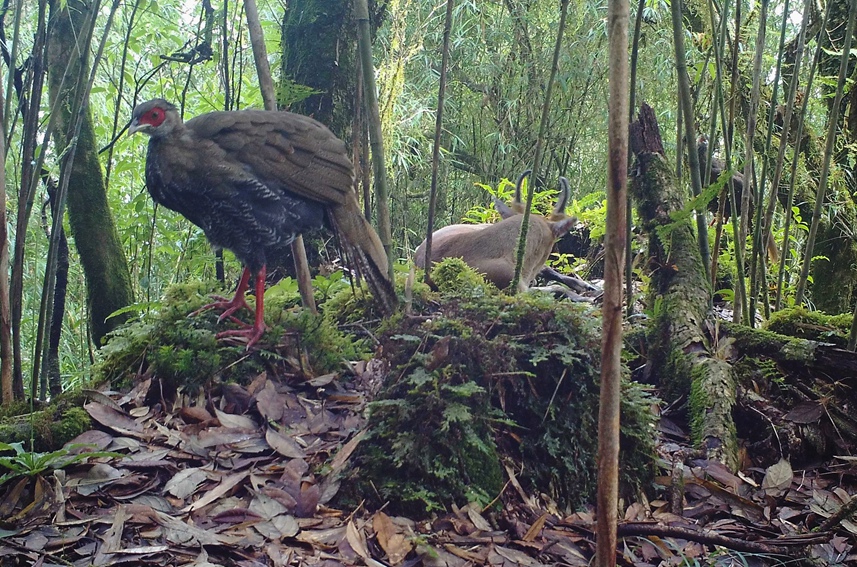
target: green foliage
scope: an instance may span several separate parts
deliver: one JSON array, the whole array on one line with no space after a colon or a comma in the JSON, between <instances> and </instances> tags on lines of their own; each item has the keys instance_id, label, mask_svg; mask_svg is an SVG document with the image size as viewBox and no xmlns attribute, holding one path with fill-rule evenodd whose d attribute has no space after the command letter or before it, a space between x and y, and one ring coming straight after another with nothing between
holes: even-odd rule
<instances>
[{"instance_id":1,"label":"green foliage","mask_svg":"<svg viewBox=\"0 0 857 567\"><path fill-rule=\"evenodd\" d=\"M573 198L566 209L566 213L570 216L574 216L583 224L588 227L590 232L589 237L594 242L599 242L604 236L606 229L607 204L605 195L603 191L595 191L580 198Z\"/></svg>"},{"instance_id":2,"label":"green foliage","mask_svg":"<svg viewBox=\"0 0 857 567\"><path fill-rule=\"evenodd\" d=\"M287 77L283 77L277 86L277 94L276 92L277 103L280 108L288 108L293 104L300 102L311 96L322 92L308 86L296 82Z\"/></svg>"},{"instance_id":3,"label":"green foliage","mask_svg":"<svg viewBox=\"0 0 857 567\"><path fill-rule=\"evenodd\" d=\"M60 469L86 460L93 457L121 457L119 453L107 452L89 452L73 453L90 446L86 444L73 444L58 450L46 453L26 451L20 441L13 443L0 443L0 452L10 452L14 455L0 456L0 468L5 469L7 472L0 476L0 485L4 484L11 479L23 476L33 476L40 475L50 469Z\"/></svg>"},{"instance_id":4,"label":"green foliage","mask_svg":"<svg viewBox=\"0 0 857 567\"><path fill-rule=\"evenodd\" d=\"M285 277L266 289L265 296L265 304L275 306L280 309L298 306L301 300L298 281L291 277ZM350 284L342 270L337 270L329 275L316 275L311 282L315 300L317 304L323 304L335 295L345 290L351 291Z\"/></svg>"},{"instance_id":5,"label":"green foliage","mask_svg":"<svg viewBox=\"0 0 857 567\"><path fill-rule=\"evenodd\" d=\"M557 189L546 188L534 194L532 214L549 215L553 210L559 193ZM483 183L474 184L483 189L493 197L507 204L514 202L515 183L503 177L495 188ZM465 223L481 223L494 222L499 217L493 207L484 207L477 204L467 212L464 218ZM529 192L532 188L527 177L523 184L521 199L524 204L527 200Z\"/></svg>"},{"instance_id":6,"label":"green foliage","mask_svg":"<svg viewBox=\"0 0 857 567\"><path fill-rule=\"evenodd\" d=\"M361 458L362 465L378 480L381 494L391 496L396 493L397 505L426 512L444 509L444 499L454 496L487 505L502 487L503 478L496 447L491 436L491 417L499 420L500 414L491 411L484 389L462 379L417 369L398 385L401 398L390 398L372 403L370 410L374 424L372 432L364 445L366 449ZM397 470L413 470L403 478L384 474L383 469L390 466Z\"/></svg>"},{"instance_id":7,"label":"green foliage","mask_svg":"<svg viewBox=\"0 0 857 567\"><path fill-rule=\"evenodd\" d=\"M741 380L743 384L750 385L755 388L764 387L764 385L773 385L781 387L785 385L785 381L783 373L776 361L772 359L749 357L743 357L734 364L734 372ZM787 392L789 388L783 388L779 393L780 396ZM801 400L795 400L796 403Z\"/></svg>"},{"instance_id":8,"label":"green foliage","mask_svg":"<svg viewBox=\"0 0 857 567\"><path fill-rule=\"evenodd\" d=\"M473 189L474 179L494 185L504 177L512 177L532 163L545 82L549 73L559 11L549 6L536 4L510 11L502 6L470 2L457 7L450 39L455 60L468 61L466 80L451 81L444 116L438 209L439 224L456 223L476 204L483 205L478 218L491 218L482 193ZM386 23L378 32L379 92L390 164L400 174L393 177L393 218L405 218L409 228L425 221L425 199L412 199L411 194L425 192L429 173L437 88L437 60L425 54L437 53L442 39L442 14L433 3L405 2L389 5ZM547 185L555 184L559 173L571 178L574 195L587 195L605 187L605 170L598 140L603 140L606 93L603 79L607 64L605 46L606 34L594 5L581 6L568 17L568 40L563 44L545 149L544 170ZM647 97L668 92L664 81L644 81ZM648 49L666 49L667 43L648 45ZM424 226L416 226L416 233L424 234ZM663 77L671 73L665 66Z\"/></svg>"},{"instance_id":9,"label":"green foliage","mask_svg":"<svg viewBox=\"0 0 857 567\"><path fill-rule=\"evenodd\" d=\"M595 488L595 468L599 345L598 320L586 306L558 302L539 294L489 294L477 296L443 296L440 309L426 318L404 318L386 328L381 348L392 357L394 379L371 406L369 434L358 449L355 468L343 495L358 500L377 493L379 505L385 503L409 513L423 513L472 500L483 505L497 497L503 477L500 460L512 460L523 472L519 478L529 486L548 487L549 495L567 509L578 507ZM650 407L653 397L639 386L628 382L623 399L623 486L646 485L652 478L654 432Z\"/></svg>"}]
</instances>

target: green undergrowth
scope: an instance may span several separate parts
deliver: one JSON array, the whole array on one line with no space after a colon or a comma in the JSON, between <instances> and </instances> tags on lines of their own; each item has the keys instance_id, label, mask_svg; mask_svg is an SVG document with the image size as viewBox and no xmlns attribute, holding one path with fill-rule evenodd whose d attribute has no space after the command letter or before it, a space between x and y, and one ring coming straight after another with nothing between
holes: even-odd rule
<instances>
[{"instance_id":1,"label":"green undergrowth","mask_svg":"<svg viewBox=\"0 0 857 567\"><path fill-rule=\"evenodd\" d=\"M433 272L433 279L442 291L410 316L396 318L380 332L381 349L392 367L383 392L370 406L368 434L358 448L350 475L342 485L343 504L365 501L371 506L387 505L392 511L418 515L474 500L483 506L499 501L511 473L533 494L541 494L569 511L591 500L596 488L597 414L599 390L600 315L585 305L557 301L538 292L511 296L499 292L470 270L444 260ZM650 408L654 398L641 386L625 382L622 406L622 481L626 490L648 485L653 477L654 429Z\"/></svg>"},{"instance_id":2,"label":"green undergrowth","mask_svg":"<svg viewBox=\"0 0 857 567\"><path fill-rule=\"evenodd\" d=\"M266 295L266 323L269 329L253 349L247 351L244 344L215 339L216 332L239 327L230 321L218 322L219 310L210 310L196 315L192 313L210 301L210 284L184 284L171 287L159 309L145 318L127 324L113 332L102 349L94 370L98 378L121 384L140 375L152 375L175 387L197 388L215 378L225 381L245 382L264 370L271 371L276 375L310 377L342 369L344 361L357 359L369 354L361 351L353 338L339 331L329 319L292 305L291 297L282 302L276 294ZM246 322L252 322L253 313L243 309L236 315Z\"/></svg>"}]
</instances>

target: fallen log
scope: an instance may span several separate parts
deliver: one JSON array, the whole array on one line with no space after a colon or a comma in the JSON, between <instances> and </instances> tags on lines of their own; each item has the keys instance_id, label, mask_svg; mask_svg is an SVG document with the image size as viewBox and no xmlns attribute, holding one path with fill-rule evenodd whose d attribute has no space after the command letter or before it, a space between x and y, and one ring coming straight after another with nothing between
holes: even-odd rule
<instances>
[{"instance_id":1,"label":"fallen log","mask_svg":"<svg viewBox=\"0 0 857 567\"><path fill-rule=\"evenodd\" d=\"M650 279L647 303L654 314L646 334L649 347L645 381L656 382L667 400L687 398L692 437L708 458L719 461L734 470L738 464L738 449L732 413L737 386L731 364L713 355L718 347L718 326L711 308L712 291L699 254L693 216L683 213L687 191L676 184L672 169L666 159L655 114L649 105L643 104L637 120L631 125L630 146L635 156L630 189L642 224L649 237L649 263Z\"/></svg>"}]
</instances>

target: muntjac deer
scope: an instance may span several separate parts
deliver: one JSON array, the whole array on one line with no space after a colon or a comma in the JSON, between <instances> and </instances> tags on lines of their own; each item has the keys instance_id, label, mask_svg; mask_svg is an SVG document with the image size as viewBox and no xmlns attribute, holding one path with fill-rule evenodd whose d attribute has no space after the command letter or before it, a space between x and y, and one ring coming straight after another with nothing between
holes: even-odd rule
<instances>
[{"instance_id":1,"label":"muntjac deer","mask_svg":"<svg viewBox=\"0 0 857 567\"><path fill-rule=\"evenodd\" d=\"M460 258L500 289L507 288L511 283L514 275L517 248L525 204L521 201L521 185L530 171L526 171L519 178L513 203L509 206L495 199L495 205L504 219L494 224L458 224L441 228L432 235L432 257L435 263L445 258ZM554 242L576 224L576 218L567 216L564 212L570 193L568 181L560 177L560 195L551 215L545 217L538 215L530 215L527 240L518 291L523 291L527 289L544 265L553 247ZM416 249L415 262L421 268L425 268L425 241Z\"/></svg>"}]
</instances>

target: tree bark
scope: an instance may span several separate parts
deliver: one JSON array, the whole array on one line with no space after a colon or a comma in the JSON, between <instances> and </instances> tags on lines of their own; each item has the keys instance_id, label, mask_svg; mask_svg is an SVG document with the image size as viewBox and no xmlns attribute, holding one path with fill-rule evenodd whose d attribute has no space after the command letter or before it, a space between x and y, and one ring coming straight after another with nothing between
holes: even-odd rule
<instances>
[{"instance_id":1,"label":"tree bark","mask_svg":"<svg viewBox=\"0 0 857 567\"><path fill-rule=\"evenodd\" d=\"M688 397L692 433L695 443L707 453L707 457L719 461L734 469L738 463L735 429L731 414L735 401L736 384L730 363L708 354L717 351L718 329L710 308L711 286L705 272L691 215L679 215L685 205L685 191L674 182L674 175L664 157L658 125L652 108L643 104L638 119L631 126L630 145L636 156L635 175L630 186L640 218L649 235L649 265L651 272L648 303L655 311L648 331L649 355L646 371L648 379L659 383L664 397L669 400Z\"/></svg>"},{"instance_id":2,"label":"tree bark","mask_svg":"<svg viewBox=\"0 0 857 567\"><path fill-rule=\"evenodd\" d=\"M283 55L282 60L279 102L288 104L288 88L290 81L313 88L315 92L302 100L289 105L292 111L312 116L329 127L337 136L347 140L355 107L354 94L356 86L357 40L350 0L297 0L288 3L282 26Z\"/></svg>"},{"instance_id":3,"label":"tree bark","mask_svg":"<svg viewBox=\"0 0 857 567\"><path fill-rule=\"evenodd\" d=\"M9 237L7 228L5 168L5 137L2 133L6 129L0 123L0 394L3 405L10 405L14 399L13 376L13 359L9 269Z\"/></svg>"},{"instance_id":4,"label":"tree bark","mask_svg":"<svg viewBox=\"0 0 857 567\"><path fill-rule=\"evenodd\" d=\"M68 285L69 253L67 238L63 228L60 234L57 261L55 289L48 346L47 371L49 392L52 398L62 393L62 386L59 351ZM53 180L46 177L45 182L49 197L49 205L52 216L56 214L56 186ZM43 226L49 235L49 224L43 207Z\"/></svg>"},{"instance_id":5,"label":"tree bark","mask_svg":"<svg viewBox=\"0 0 857 567\"><path fill-rule=\"evenodd\" d=\"M91 116L88 112L77 142L77 150L70 179L67 203L70 227L83 268L87 284L87 298L90 310L90 323L94 341L99 347L106 334L125 321L125 316L109 317L112 313L133 302L130 273L125 255L109 207ZM78 46L75 39L82 35L81 28L87 20L86 15L93 5L87 0L70 0L61 8L61 2L52 2L50 18L51 39L48 54L48 76L51 99L60 101L52 111L60 113L54 140L59 154L69 143L77 109L69 108L74 96L75 81L62 82L62 77L70 60L69 77L76 77L88 73L88 46Z\"/></svg>"}]
</instances>

